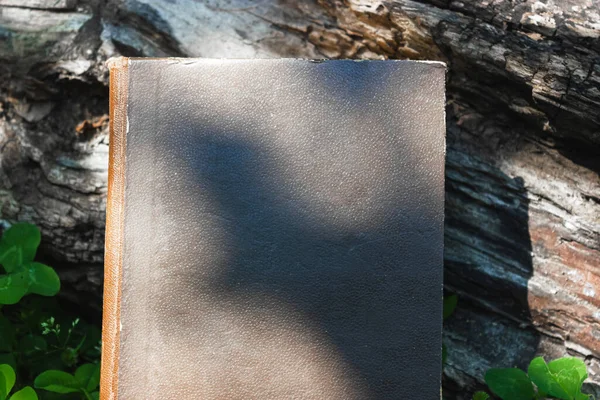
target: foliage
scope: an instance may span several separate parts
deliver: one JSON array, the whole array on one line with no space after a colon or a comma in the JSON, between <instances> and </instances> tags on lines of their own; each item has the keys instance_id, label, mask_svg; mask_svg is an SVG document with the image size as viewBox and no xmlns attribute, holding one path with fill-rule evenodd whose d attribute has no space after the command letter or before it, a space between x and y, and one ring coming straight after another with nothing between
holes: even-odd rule
<instances>
[{"instance_id":1,"label":"foliage","mask_svg":"<svg viewBox=\"0 0 600 400\"><path fill-rule=\"evenodd\" d=\"M42 400L69 399L90 399L97 398L98 363L100 355L100 332L98 328L68 314L59 305L55 297L60 288L60 279L52 268L34 260L41 238L40 230L35 225L19 223L6 230L0 240L0 263L4 271L0 278L0 364L6 365L5 370L17 371L18 380L9 385L21 389L9 399L14 400L37 399L38 394ZM72 377L73 390L69 392L61 391L55 376ZM2 397L3 383L0 378L0 400L4 400L10 389ZM37 393L28 385L42 390Z\"/></svg>"},{"instance_id":2,"label":"foliage","mask_svg":"<svg viewBox=\"0 0 600 400\"><path fill-rule=\"evenodd\" d=\"M530 362L527 373L519 368L495 368L488 370L485 376L485 381L492 393L503 400L536 400L548 398L566 400L591 400L594 396L582 393L582 385L588 375L586 365L582 360L572 357L565 357L546 363L543 357L537 357ZM453 295L444 298L443 307L443 317L445 321L454 311L458 302L457 296ZM482 391L478 391L473 395L473 400L488 400L491 395ZM446 349L444 345L443 350L443 362L445 362Z\"/></svg>"},{"instance_id":3,"label":"foliage","mask_svg":"<svg viewBox=\"0 0 600 400\"><path fill-rule=\"evenodd\" d=\"M485 380L492 392L502 399L519 400L529 400L533 398L535 394L533 384L525 372L517 368L506 368L504 369L496 368L488 370L485 376Z\"/></svg>"},{"instance_id":4,"label":"foliage","mask_svg":"<svg viewBox=\"0 0 600 400\"><path fill-rule=\"evenodd\" d=\"M63 394L74 393L80 393L84 395L86 400L99 399L99 393L98 388L100 380L100 366L97 364L84 364L78 368L73 375L63 371L57 370L48 370L39 375L35 380L34 384L36 388L43 389L51 392Z\"/></svg>"},{"instance_id":5,"label":"foliage","mask_svg":"<svg viewBox=\"0 0 600 400\"><path fill-rule=\"evenodd\" d=\"M517 368L496 368L488 370L485 376L485 381L492 392L502 400L526 400L551 398L565 400L587 400L593 397L581 392L583 382L588 377L586 366L582 360L572 357L566 357L555 360L547 364L541 356L531 360L527 373ZM479 392L474 395L474 400L483 400L487 399L485 392Z\"/></svg>"},{"instance_id":6,"label":"foliage","mask_svg":"<svg viewBox=\"0 0 600 400\"><path fill-rule=\"evenodd\" d=\"M458 296L456 295L452 295L445 297L443 300L443 318L444 320L451 316L454 312L456 308L458 301Z\"/></svg>"},{"instance_id":7,"label":"foliage","mask_svg":"<svg viewBox=\"0 0 600 400\"><path fill-rule=\"evenodd\" d=\"M38 397L35 391L29 386L27 386L16 392L9 397L10 392L11 392L15 384L16 380L16 375L13 369L10 365L4 364L0 364L0 400L38 400Z\"/></svg>"},{"instance_id":8,"label":"foliage","mask_svg":"<svg viewBox=\"0 0 600 400\"><path fill-rule=\"evenodd\" d=\"M60 281L58 276L52 268L33 260L41 240L40 230L32 224L19 223L14 225L5 231L0 241L0 263L6 273L0 276L0 304L16 304L24 295L32 293L44 296L54 296L60 290Z\"/></svg>"}]
</instances>

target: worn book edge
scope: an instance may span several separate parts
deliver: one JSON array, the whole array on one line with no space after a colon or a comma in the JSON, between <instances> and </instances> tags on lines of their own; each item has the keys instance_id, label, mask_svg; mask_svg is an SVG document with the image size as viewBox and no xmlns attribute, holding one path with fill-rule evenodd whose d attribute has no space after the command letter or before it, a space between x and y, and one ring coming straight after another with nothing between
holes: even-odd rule
<instances>
[{"instance_id":1,"label":"worn book edge","mask_svg":"<svg viewBox=\"0 0 600 400\"><path fill-rule=\"evenodd\" d=\"M127 105L128 97L129 76L128 72L129 58L117 58L108 60L107 65L110 71L110 128L108 187L105 246L103 315L102 330L102 346L100 396L100 400L116 400L118 388L120 318L121 288L123 251L124 219L124 206L126 139L128 127Z\"/></svg>"}]
</instances>

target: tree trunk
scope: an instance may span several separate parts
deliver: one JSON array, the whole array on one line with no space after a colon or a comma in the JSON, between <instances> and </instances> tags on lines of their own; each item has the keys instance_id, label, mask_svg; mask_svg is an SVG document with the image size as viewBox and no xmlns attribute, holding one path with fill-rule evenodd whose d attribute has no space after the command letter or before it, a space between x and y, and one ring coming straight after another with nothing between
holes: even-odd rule
<instances>
[{"instance_id":1,"label":"tree trunk","mask_svg":"<svg viewBox=\"0 0 600 400\"><path fill-rule=\"evenodd\" d=\"M211 57L400 58L441 60L448 63L447 106L446 288L460 297L457 313L447 321L444 337L450 353L444 376L444 397L463 399L482 384L483 373L489 367L525 366L536 353L551 358L568 354L585 357L591 373L589 389L596 392L600 377L600 124L600 9L594 0L542 1L478 0L378 1L374 0L264 1L126 0L112 1L0 0L0 161L0 204L3 221L28 220L41 226L44 236L44 255L60 266L71 297L78 291L99 294L102 275L107 158L108 89L105 62L110 56L194 56Z\"/></svg>"}]
</instances>

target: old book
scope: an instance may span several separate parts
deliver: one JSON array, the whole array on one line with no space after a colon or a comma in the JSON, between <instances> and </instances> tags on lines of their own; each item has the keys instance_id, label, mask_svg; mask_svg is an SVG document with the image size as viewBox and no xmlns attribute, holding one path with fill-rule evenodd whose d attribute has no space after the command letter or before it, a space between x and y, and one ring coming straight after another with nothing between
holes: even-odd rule
<instances>
[{"instance_id":1,"label":"old book","mask_svg":"<svg viewBox=\"0 0 600 400\"><path fill-rule=\"evenodd\" d=\"M124 59L111 60L111 146L107 232L101 399L149 399L256 400L303 399L407 399L431 400L440 398L445 126L444 115L445 66L439 63L396 61L349 61L166 59Z\"/></svg>"}]
</instances>

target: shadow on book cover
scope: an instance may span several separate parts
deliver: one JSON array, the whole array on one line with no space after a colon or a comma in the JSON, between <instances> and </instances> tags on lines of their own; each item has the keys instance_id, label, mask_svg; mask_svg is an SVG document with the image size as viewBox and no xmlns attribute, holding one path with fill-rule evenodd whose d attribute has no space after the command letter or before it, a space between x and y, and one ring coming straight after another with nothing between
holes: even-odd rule
<instances>
[{"instance_id":1,"label":"shadow on book cover","mask_svg":"<svg viewBox=\"0 0 600 400\"><path fill-rule=\"evenodd\" d=\"M445 135L444 98L445 65L440 63L401 61L350 61L170 59L120 59L110 61L111 121L109 191L107 218L101 395L102 400L161 399L357 399L412 399L431 400L440 398Z\"/></svg>"}]
</instances>

